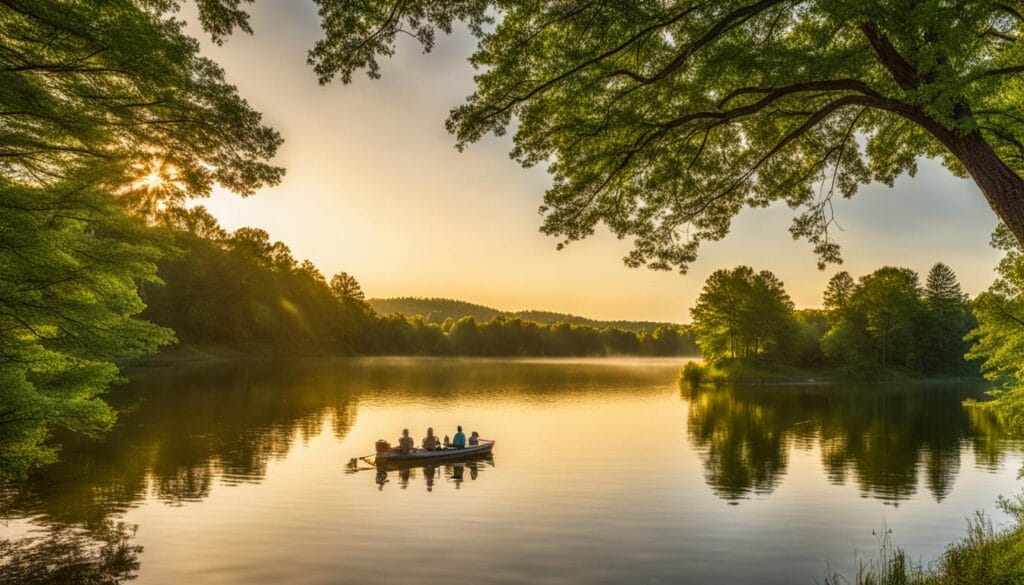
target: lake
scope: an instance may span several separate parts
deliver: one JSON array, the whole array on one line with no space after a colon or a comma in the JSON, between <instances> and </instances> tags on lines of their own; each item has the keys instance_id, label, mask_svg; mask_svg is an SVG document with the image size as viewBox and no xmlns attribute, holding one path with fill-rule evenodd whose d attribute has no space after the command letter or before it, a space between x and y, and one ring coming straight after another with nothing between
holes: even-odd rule
<instances>
[{"instance_id":1,"label":"lake","mask_svg":"<svg viewBox=\"0 0 1024 585\"><path fill-rule=\"evenodd\" d=\"M961 405L964 398L984 396L977 385L791 386L681 388L676 379L682 359L500 360L379 358L184 365L129 371L130 382L109 397L123 412L115 429L101 438L68 442L60 460L24 483L3 488L0 556L8 582L26 581L48 571L54 582L116 582L134 577L139 584L514 583L574 583L811 584L822 581L829 568L853 575L858 555L872 556L884 531L915 558L932 559L964 532L966 519L983 509L998 522L997 496L1019 494L1022 444L1004 439L993 421ZM491 459L387 472L347 465L353 457L371 454L378 437L395 443L403 426L419 441L428 426L451 436L457 424L497 442Z\"/></svg>"}]
</instances>

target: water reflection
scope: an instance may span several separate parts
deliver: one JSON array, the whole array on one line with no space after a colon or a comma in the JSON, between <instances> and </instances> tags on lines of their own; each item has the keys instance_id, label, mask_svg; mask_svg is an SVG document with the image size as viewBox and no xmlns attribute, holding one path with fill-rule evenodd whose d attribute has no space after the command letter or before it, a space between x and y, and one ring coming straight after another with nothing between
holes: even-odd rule
<instances>
[{"instance_id":1,"label":"water reflection","mask_svg":"<svg viewBox=\"0 0 1024 585\"><path fill-rule=\"evenodd\" d=\"M688 405L688 438L702 456L707 484L722 498L733 500L756 494L772 494L786 473L789 456L794 449L819 449L822 466L833 484L844 484L853 480L863 495L897 503L916 494L922 470L924 487L937 502L949 495L960 468L961 453L965 447L973 448L980 466L997 468L1003 455L1002 439L996 421L987 413L961 405L962 399L982 396L982 389L947 385L914 385L897 387L795 386L758 387L746 386L683 388Z\"/></svg>"},{"instance_id":2,"label":"water reflection","mask_svg":"<svg viewBox=\"0 0 1024 585\"><path fill-rule=\"evenodd\" d=\"M779 573L798 565L780 543L812 533L823 543L836 542L815 517L799 525L791 509L778 508L788 524L784 539L757 539L766 508L749 515L745 505L727 522L721 522L721 506L691 505L712 493L731 502L753 495L775 493L788 472L823 475L834 484L855 484L866 498L837 499L834 492L806 490L807 497L838 520L828 523L846 538L868 506L911 499L932 505L950 495L956 478L976 476L960 459L993 473L1005 467L1007 445L993 419L960 405L975 390L929 386L883 389L831 387L709 388L679 392L673 382L679 365L429 360L340 360L154 369L131 374L133 382L110 396L123 411L117 428L101 439L66 442L60 462L17 485L0 486L0 540L0 583L120 583L136 575L151 583L209 582L199 570L222 576L222 582L286 583L288 571L315 573L324 584L349 575L353 582L400 582L401 561L384 568L371 561L393 546L402 546L408 566L436 566L422 582L447 583L453 576L435 561L451 548L447 538L455 521L481 575L493 569L518 581L599 581L600 574L617 571L617 580L677 576L704 567L690 582L745 582L734 559L736 549L769 555ZM407 426L414 429L470 422L500 442L502 469L497 473L492 458L388 469L369 468L346 477L345 461L372 451L374 440ZM994 486L954 511L955 530L938 547L962 531L961 518L1005 489ZM620 438L641 438L665 449L643 450ZM817 549L808 553L814 564L835 554ZM141 538L120 521L139 522ZM921 533L934 534L935 525L921 520Z\"/></svg>"},{"instance_id":3,"label":"water reflection","mask_svg":"<svg viewBox=\"0 0 1024 585\"><path fill-rule=\"evenodd\" d=\"M296 440L305 441L319 434L328 424L337 438L344 438L355 419L356 402L350 389L322 383L315 371L301 368L248 367L236 366L197 368L174 372L143 372L131 387L113 394L112 401L122 410L121 419L114 431L98 440L77 440L64 443L60 462L41 470L28 481L0 494L0 509L8 514L26 511L55 522L97 527L149 496L174 506L206 499L215 480L227 484L258 482L264 477L269 462L285 457Z\"/></svg>"},{"instance_id":4,"label":"water reflection","mask_svg":"<svg viewBox=\"0 0 1024 585\"><path fill-rule=\"evenodd\" d=\"M107 522L91 531L64 525L50 525L18 540L0 540L0 583L24 585L115 585L135 579L140 565L138 558L144 547L133 543L136 527L124 523Z\"/></svg>"},{"instance_id":5,"label":"water reflection","mask_svg":"<svg viewBox=\"0 0 1024 585\"><path fill-rule=\"evenodd\" d=\"M481 471L488 467L494 467L494 457L488 454L472 459L446 463L435 463L425 462L413 464L381 465L369 469L375 471L375 482L379 491L383 491L384 487L391 482L393 477L397 478L398 487L403 490L408 489L413 482L418 482L417 476L422 477L426 492L432 492L437 482L442 480L449 482L458 490L467 478L467 473L469 481L476 481ZM364 468L353 468L349 471L356 474Z\"/></svg>"}]
</instances>

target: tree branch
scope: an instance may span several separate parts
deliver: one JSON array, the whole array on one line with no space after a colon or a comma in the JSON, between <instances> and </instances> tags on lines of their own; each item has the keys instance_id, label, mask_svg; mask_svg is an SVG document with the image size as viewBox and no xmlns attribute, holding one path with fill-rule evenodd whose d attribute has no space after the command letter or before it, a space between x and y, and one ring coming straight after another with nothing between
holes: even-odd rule
<instances>
[{"instance_id":1,"label":"tree branch","mask_svg":"<svg viewBox=\"0 0 1024 585\"><path fill-rule=\"evenodd\" d=\"M782 3L786 0L761 0L760 2L740 8L730 13L716 23L699 38L687 44L683 50L668 64L652 76L647 77L624 70L617 70L609 75L613 76L619 74L627 76L644 85L650 84L665 78L672 73L682 67L693 54L725 33L765 10Z\"/></svg>"},{"instance_id":2,"label":"tree branch","mask_svg":"<svg viewBox=\"0 0 1024 585\"><path fill-rule=\"evenodd\" d=\"M917 71L898 51L892 44L886 35L882 33L875 24L869 22L860 24L859 28L875 51L881 63L885 66L902 89L910 91L917 88L920 82L919 75Z\"/></svg>"}]
</instances>

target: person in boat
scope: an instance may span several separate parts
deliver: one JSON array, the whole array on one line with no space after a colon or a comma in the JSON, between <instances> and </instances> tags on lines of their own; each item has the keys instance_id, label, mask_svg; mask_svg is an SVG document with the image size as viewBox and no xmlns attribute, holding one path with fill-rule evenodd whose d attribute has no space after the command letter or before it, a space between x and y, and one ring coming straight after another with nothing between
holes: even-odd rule
<instances>
[{"instance_id":1,"label":"person in boat","mask_svg":"<svg viewBox=\"0 0 1024 585\"><path fill-rule=\"evenodd\" d=\"M460 424L457 428L457 432L454 436L452 440L452 444L454 448L459 449L465 448L466 444L466 437Z\"/></svg>"},{"instance_id":2,"label":"person in boat","mask_svg":"<svg viewBox=\"0 0 1024 585\"><path fill-rule=\"evenodd\" d=\"M479 440L480 440L478 432L473 431L470 436L468 443L470 446L474 446L479 445Z\"/></svg>"},{"instance_id":3,"label":"person in boat","mask_svg":"<svg viewBox=\"0 0 1024 585\"><path fill-rule=\"evenodd\" d=\"M440 446L440 439L434 435L432 427L427 429L427 435L423 438L422 443L422 447L424 450L431 451L437 450Z\"/></svg>"},{"instance_id":4,"label":"person in boat","mask_svg":"<svg viewBox=\"0 0 1024 585\"><path fill-rule=\"evenodd\" d=\"M402 437L398 440L399 446L398 448L401 453L407 453L414 448L414 440L410 435L408 429L404 429L402 433Z\"/></svg>"}]
</instances>

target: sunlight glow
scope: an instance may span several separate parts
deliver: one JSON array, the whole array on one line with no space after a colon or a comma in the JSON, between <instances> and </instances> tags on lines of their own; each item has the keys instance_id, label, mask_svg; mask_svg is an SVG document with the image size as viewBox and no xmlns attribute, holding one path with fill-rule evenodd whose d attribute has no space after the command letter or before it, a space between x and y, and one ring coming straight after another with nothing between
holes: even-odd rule
<instances>
[{"instance_id":1,"label":"sunlight glow","mask_svg":"<svg viewBox=\"0 0 1024 585\"><path fill-rule=\"evenodd\" d=\"M163 178L156 171L152 171L146 175L139 181L140 185L150 191L156 190L162 187L165 182Z\"/></svg>"},{"instance_id":2,"label":"sunlight glow","mask_svg":"<svg viewBox=\"0 0 1024 585\"><path fill-rule=\"evenodd\" d=\"M173 186L177 177L177 168L170 164L158 159L154 159L147 165L138 165L140 177L133 185L135 189L144 189L149 193L159 192Z\"/></svg>"}]
</instances>

